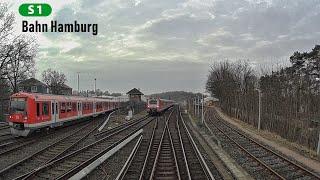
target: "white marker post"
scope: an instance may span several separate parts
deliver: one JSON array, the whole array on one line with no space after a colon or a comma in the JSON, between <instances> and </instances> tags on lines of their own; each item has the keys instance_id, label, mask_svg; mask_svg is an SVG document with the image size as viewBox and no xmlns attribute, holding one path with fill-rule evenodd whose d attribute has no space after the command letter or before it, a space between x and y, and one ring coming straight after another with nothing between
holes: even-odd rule
<instances>
[{"instance_id":1,"label":"white marker post","mask_svg":"<svg viewBox=\"0 0 320 180\"><path fill-rule=\"evenodd\" d=\"M319 132L319 136L317 150L317 154L319 157L320 153L320 129Z\"/></svg>"}]
</instances>

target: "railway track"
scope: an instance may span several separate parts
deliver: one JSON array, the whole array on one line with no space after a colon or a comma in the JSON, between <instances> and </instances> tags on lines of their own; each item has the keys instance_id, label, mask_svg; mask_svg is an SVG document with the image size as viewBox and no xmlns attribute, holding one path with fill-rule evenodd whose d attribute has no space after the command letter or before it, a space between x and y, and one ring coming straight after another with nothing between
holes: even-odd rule
<instances>
[{"instance_id":1,"label":"railway track","mask_svg":"<svg viewBox=\"0 0 320 180\"><path fill-rule=\"evenodd\" d=\"M172 141L171 135L169 131L167 126L166 126L163 132L158 149L153 166L150 179L181 179L177 159Z\"/></svg>"},{"instance_id":2,"label":"railway track","mask_svg":"<svg viewBox=\"0 0 320 180\"><path fill-rule=\"evenodd\" d=\"M1 123L0 126L0 130L9 129L10 128L8 124L9 123Z\"/></svg>"},{"instance_id":3,"label":"railway track","mask_svg":"<svg viewBox=\"0 0 320 180\"><path fill-rule=\"evenodd\" d=\"M163 120L159 120L157 126L157 128L153 134L152 138L150 142L146 154L145 152L146 156L143 163L142 169L141 169L139 174L138 175L138 179L150 179L154 162L155 162L156 155L159 147L160 147L160 143L162 135L166 126L166 124L167 118L163 118ZM172 112L169 115L170 118L170 115Z\"/></svg>"},{"instance_id":4,"label":"railway track","mask_svg":"<svg viewBox=\"0 0 320 180\"><path fill-rule=\"evenodd\" d=\"M39 150L11 165L0 171L0 179L9 179L22 178L26 176L30 171L50 162L54 160L64 154L65 152L87 136L94 130L96 129L101 122L101 121L92 121L80 126L75 126L73 131L64 137L55 141L54 142Z\"/></svg>"},{"instance_id":5,"label":"railway track","mask_svg":"<svg viewBox=\"0 0 320 180\"><path fill-rule=\"evenodd\" d=\"M182 145L184 149L185 155L187 162L190 174L191 179L215 179L213 175L209 169L197 146L192 137L185 123L185 121L181 113L182 112L179 112L177 124L178 129L182 141Z\"/></svg>"},{"instance_id":6,"label":"railway track","mask_svg":"<svg viewBox=\"0 0 320 180\"><path fill-rule=\"evenodd\" d=\"M132 120L126 123L121 124L118 126L111 129L105 130L98 133L95 132L97 132L96 130L92 131L92 133L85 138L82 139L73 146L64 152L65 153L59 156L62 156L72 152L76 151L88 145L89 144L91 144L99 139L104 138L104 137L113 133L117 131L122 130L135 125L139 123L148 118L148 116L146 116L141 118ZM97 129L101 126L99 125L96 129ZM101 124L103 124L102 122Z\"/></svg>"},{"instance_id":7,"label":"railway track","mask_svg":"<svg viewBox=\"0 0 320 180\"><path fill-rule=\"evenodd\" d=\"M148 114L147 116L141 117L143 118L135 119L128 121L127 122L114 127L111 129L104 130L100 132L94 134L94 136L98 138L100 136L104 136L112 133L120 129L122 129L133 124L135 124L147 119L148 118L149 118Z\"/></svg>"},{"instance_id":8,"label":"railway track","mask_svg":"<svg viewBox=\"0 0 320 180\"><path fill-rule=\"evenodd\" d=\"M10 129L10 125L9 127L8 123L1 123L0 126L0 143L3 139L4 141L9 137L10 139L11 134Z\"/></svg>"},{"instance_id":9,"label":"railway track","mask_svg":"<svg viewBox=\"0 0 320 180\"><path fill-rule=\"evenodd\" d=\"M123 167L125 167L123 172L122 173L118 175L118 179L139 179L142 175L142 169L145 169L145 161L148 155L148 151L151 147L151 142L154 138L156 133L160 133L164 126L164 120L160 120L163 118L158 117L152 129L152 131L146 130L144 130L143 137L137 149L132 156L133 157L129 157L128 163Z\"/></svg>"},{"instance_id":10,"label":"railway track","mask_svg":"<svg viewBox=\"0 0 320 180\"><path fill-rule=\"evenodd\" d=\"M21 138L17 139L11 139L9 142L3 143L0 145L0 157L13 151L18 150L25 146L30 145L38 141L36 140L38 139L28 139L28 140Z\"/></svg>"},{"instance_id":11,"label":"railway track","mask_svg":"<svg viewBox=\"0 0 320 180\"><path fill-rule=\"evenodd\" d=\"M238 162L240 166L247 170L249 174L258 179L320 179L320 176L310 171L285 157L277 153L266 146L258 142L242 132L228 124L222 120L215 110L212 110L212 115L207 122L209 127L212 131L219 139L223 148Z\"/></svg>"},{"instance_id":12,"label":"railway track","mask_svg":"<svg viewBox=\"0 0 320 180\"><path fill-rule=\"evenodd\" d=\"M181 132L180 128L178 124L179 122L181 123L179 119L179 113L176 111L168 122L168 128L170 132L171 137L173 146L174 146L175 153L178 163L178 167L180 175L179 175L181 179L191 179L190 171L188 166L187 159L185 151L186 150L183 144L182 138L181 136Z\"/></svg>"},{"instance_id":13,"label":"railway track","mask_svg":"<svg viewBox=\"0 0 320 180\"><path fill-rule=\"evenodd\" d=\"M123 179L124 172L128 171L129 166L133 160L133 157L138 157L141 159L134 162L134 169L137 172L131 172L131 175L129 179L139 179L139 175L144 162L144 158L146 155L146 150L141 155L141 148L143 149L148 149L149 142L151 139L153 132L154 132L161 117L156 117L156 119L147 125L143 127L143 131L139 139L133 140L122 148L117 151L104 162L98 166L93 169L90 173L85 176L85 179ZM79 179L77 175L75 179ZM121 173L119 173L119 169Z\"/></svg>"},{"instance_id":14,"label":"railway track","mask_svg":"<svg viewBox=\"0 0 320 180\"><path fill-rule=\"evenodd\" d=\"M70 130L68 128L74 129L73 128L75 127L66 126L64 127L58 128L53 131L42 131L27 137L13 137L5 141L1 141L0 146L0 157L7 154L12 152L21 150L23 147L27 146L31 146L32 144L40 142L41 140L51 136L59 133L63 133ZM83 124L87 123L89 122L84 121L74 125L76 127L80 126Z\"/></svg>"},{"instance_id":15,"label":"railway track","mask_svg":"<svg viewBox=\"0 0 320 180\"><path fill-rule=\"evenodd\" d=\"M145 143L142 142L132 159L129 159L124 171L119 174L118 179L192 179L214 179L203 158L191 136L178 109L173 109L165 121L161 120L158 121L157 128L152 133L150 140L145 140Z\"/></svg>"},{"instance_id":16,"label":"railway track","mask_svg":"<svg viewBox=\"0 0 320 180\"><path fill-rule=\"evenodd\" d=\"M66 179L70 177L92 162L103 154L123 141L131 135L140 129L145 126L153 120L153 118L149 118L144 122L140 122L122 129L120 129L112 133L107 135L100 138L94 142L84 147L57 159L50 162L29 173L25 178L26 179Z\"/></svg>"},{"instance_id":17,"label":"railway track","mask_svg":"<svg viewBox=\"0 0 320 180\"><path fill-rule=\"evenodd\" d=\"M6 132L5 133L1 133L0 136L0 144L3 144L7 142L8 141L15 139L11 134L12 133Z\"/></svg>"}]
</instances>

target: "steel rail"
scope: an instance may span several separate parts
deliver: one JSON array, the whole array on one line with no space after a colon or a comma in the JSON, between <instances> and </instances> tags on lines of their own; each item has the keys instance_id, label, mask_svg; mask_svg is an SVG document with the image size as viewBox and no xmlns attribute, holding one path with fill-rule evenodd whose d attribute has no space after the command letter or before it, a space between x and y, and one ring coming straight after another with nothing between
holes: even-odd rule
<instances>
[{"instance_id":1,"label":"steel rail","mask_svg":"<svg viewBox=\"0 0 320 180\"><path fill-rule=\"evenodd\" d=\"M159 145L157 151L157 153L155 159L153 163L153 165L150 177L149 179L152 179L155 169L157 161L158 158L160 153L161 147L161 146L165 132L167 124L168 118L166 118L165 123L164 129L161 136ZM170 117L173 111L172 111L169 116Z\"/></svg>"},{"instance_id":2,"label":"steel rail","mask_svg":"<svg viewBox=\"0 0 320 180\"><path fill-rule=\"evenodd\" d=\"M57 180L62 179L70 178L71 176L79 171L83 168L85 167L101 156L105 153L107 152L119 144L124 141L132 135L139 131L140 130L145 126L150 123L153 119L151 119L151 120L144 124L140 126L124 137L118 141L114 143L110 146L109 146L104 150L94 156L81 164L80 164L67 172L64 174L63 174L57 178L56 178Z\"/></svg>"},{"instance_id":3,"label":"steel rail","mask_svg":"<svg viewBox=\"0 0 320 180\"><path fill-rule=\"evenodd\" d=\"M127 160L122 168L119 173L115 180L122 180L126 174L129 168L129 167L131 164L137 152L139 147L140 147L142 141L143 135L142 136L136 144L132 150L128 158L127 159Z\"/></svg>"},{"instance_id":4,"label":"steel rail","mask_svg":"<svg viewBox=\"0 0 320 180\"><path fill-rule=\"evenodd\" d=\"M35 137L18 137L22 139L20 140L13 141L3 144L0 145L0 148L7 148L7 146L13 146L13 147L6 149L8 150L2 150L4 151L0 152L0 156L11 152L19 149L23 147L31 144L36 142L40 139L47 137L55 133L48 133L43 136L41 136L39 135L34 138ZM82 122L77 124L75 124L80 126L84 124L90 123L90 121L84 121ZM14 145L18 144L20 145L16 146Z\"/></svg>"},{"instance_id":5,"label":"steel rail","mask_svg":"<svg viewBox=\"0 0 320 180\"><path fill-rule=\"evenodd\" d=\"M212 125L214 126L223 134L231 141L237 145L240 149L246 153L252 158L264 167L273 174L277 176L279 178L284 180L287 179L283 177L271 168L266 164L260 160L248 151L236 141L227 134L221 129L215 125L213 123Z\"/></svg>"},{"instance_id":6,"label":"steel rail","mask_svg":"<svg viewBox=\"0 0 320 180\"><path fill-rule=\"evenodd\" d=\"M179 117L178 117L179 115L177 114L177 119L176 124L178 132L178 136L180 141L180 145L182 149L184 159L185 165L187 171L188 179L190 180L192 179L191 176L189 167L185 151L185 147L184 147L182 138L180 129L179 124L179 120L178 122Z\"/></svg>"},{"instance_id":7,"label":"steel rail","mask_svg":"<svg viewBox=\"0 0 320 180\"><path fill-rule=\"evenodd\" d=\"M152 134L150 142L148 148L145 160L143 164L143 165L139 178L139 180L142 180L143 179L143 175L147 165L147 161L150 154L151 150L155 135L155 130ZM159 121L157 117L156 126L155 128L159 127L158 126Z\"/></svg>"},{"instance_id":8,"label":"steel rail","mask_svg":"<svg viewBox=\"0 0 320 180\"><path fill-rule=\"evenodd\" d=\"M172 138L172 135L168 126L168 122L166 128L167 126L167 129L171 145L171 147L175 161L175 165L177 170L177 175L179 180L181 179L180 174L179 166L178 165L178 161L174 146ZM170 117L169 118L170 120Z\"/></svg>"},{"instance_id":9,"label":"steel rail","mask_svg":"<svg viewBox=\"0 0 320 180\"><path fill-rule=\"evenodd\" d=\"M132 164L133 160L136 155L137 152L141 145L141 140L138 145L132 152L128 159L127 160L127 161L118 175L116 179L117 180L123 180L128 171L129 168ZM153 138L157 127L158 119L157 117L155 124L153 128L152 133L150 140L149 146L150 146L152 138ZM140 171L143 172L143 171L144 170ZM147 155L146 156L147 158Z\"/></svg>"},{"instance_id":10,"label":"steel rail","mask_svg":"<svg viewBox=\"0 0 320 180\"><path fill-rule=\"evenodd\" d=\"M0 130L9 129L11 127L8 125L2 125L4 126L0 126Z\"/></svg>"},{"instance_id":11,"label":"steel rail","mask_svg":"<svg viewBox=\"0 0 320 180\"><path fill-rule=\"evenodd\" d=\"M260 147L274 155L279 158L285 161L303 171L307 173L312 176L316 177L316 178L320 179L320 176L315 173L314 173L300 165L296 163L281 155L262 144L253 139L247 135L246 135L237 129L234 128L229 125L222 120L220 116L217 116L215 109L214 117L217 119L225 126L229 128L233 131L238 133L241 136L245 138L251 142L252 142ZM270 169L278 174L276 171L269 167ZM279 174L282 178L282 179L286 179L283 177ZM246 151L244 147L242 147L242 148ZM250 153L253 156L257 159L255 156ZM221 131L220 128L219 130ZM268 166L267 164L266 166Z\"/></svg>"},{"instance_id":12,"label":"steel rail","mask_svg":"<svg viewBox=\"0 0 320 180\"><path fill-rule=\"evenodd\" d=\"M163 132L164 133L162 133L160 142L157 152L155 160L153 164L153 166L149 180L155 179L155 174L159 158L161 150L162 150L164 138L166 133L168 133L168 137L169 136L167 124L167 121ZM175 170L177 170L176 174L178 177L179 180L180 178L180 177L178 169L177 160L176 162L177 158L176 159L175 154L173 154L175 163L177 169ZM174 151L174 149L172 149L172 143L171 145L171 151Z\"/></svg>"},{"instance_id":13,"label":"steel rail","mask_svg":"<svg viewBox=\"0 0 320 180\"><path fill-rule=\"evenodd\" d=\"M95 137L103 135L109 134L123 128L127 127L129 125L136 124L144 120L145 120L151 116L148 115L137 119L134 119L125 123L119 125L114 127L114 128L98 132L99 133L94 134Z\"/></svg>"},{"instance_id":14,"label":"steel rail","mask_svg":"<svg viewBox=\"0 0 320 180\"><path fill-rule=\"evenodd\" d=\"M133 134L128 137L119 143L115 145L111 148L112 147L108 147L107 150L100 153L99 152L100 156L97 157L97 158L87 165L85 164L86 162L83 163L83 168L81 164L79 168L80 170L76 172L75 173L75 174L70 176L70 175L67 177L59 177L59 179L64 179L68 178L70 180L77 180L82 179L87 176L96 169L102 164L109 158L118 152L127 145L135 139L138 139L134 146L133 151L136 149L141 142L142 138L143 129L140 129ZM132 152L129 154L132 155Z\"/></svg>"},{"instance_id":15,"label":"steel rail","mask_svg":"<svg viewBox=\"0 0 320 180\"><path fill-rule=\"evenodd\" d=\"M37 142L37 140L29 140L31 141L23 142L24 141L16 142L11 142L4 144L0 145L0 148L4 148L5 146L14 145L14 144L21 143L18 146L10 148L4 151L0 152L0 156L1 156L8 153L23 147L33 143Z\"/></svg>"},{"instance_id":16,"label":"steel rail","mask_svg":"<svg viewBox=\"0 0 320 180\"><path fill-rule=\"evenodd\" d=\"M20 165L26 161L31 159L41 153L56 145L61 142L62 142L68 138L81 131L91 124L89 123L87 124L86 124L82 127L69 134L62 138L57 140L45 147L26 157L15 163L10 165L4 169L3 168L0 172L0 177L3 177L5 173L9 173L7 172L14 169L15 167Z\"/></svg>"},{"instance_id":17,"label":"steel rail","mask_svg":"<svg viewBox=\"0 0 320 180\"><path fill-rule=\"evenodd\" d=\"M155 133L154 133L151 138L147 152L147 153L142 169L140 175L139 180L143 180L148 178L144 177L145 175L147 176L150 174L145 174L146 172L148 161L150 157L151 159L151 154L152 148L155 142ZM165 128L167 119L165 117L165 120L163 130L164 132ZM157 129L158 127L160 122L158 121L160 121L157 117L158 120L157 125ZM169 115L170 117L173 112L172 110ZM159 146L160 148L160 144L159 142Z\"/></svg>"},{"instance_id":18,"label":"steel rail","mask_svg":"<svg viewBox=\"0 0 320 180\"><path fill-rule=\"evenodd\" d=\"M187 136L189 140L190 141L194 151L195 151L198 159L203 169L203 170L206 174L207 178L213 180L215 179L210 170L202 155L199 150L190 133L185 123L184 119L180 110L180 106L179 108L179 112L180 116L183 126L186 131L188 136Z\"/></svg>"},{"instance_id":19,"label":"steel rail","mask_svg":"<svg viewBox=\"0 0 320 180\"><path fill-rule=\"evenodd\" d=\"M94 146L104 142L111 137L115 135L119 134L125 130L127 130L133 126L128 126L127 128L123 129L119 129L118 131L114 132L113 133L106 136L101 139L97 140L94 142L76 151L75 151L48 163L34 170L23 179L33 179L36 174L49 168L60 162L61 162L77 155ZM59 176L58 179L70 176L85 165L86 165L94 160L98 155L93 155L95 156L91 158L80 165L77 166ZM154 119L150 119L150 120L136 128L128 135L126 136L129 136L143 127L152 121ZM113 145L117 145L116 144L121 142L122 139L113 144ZM101 152L104 152L102 150L99 154L99 156ZM109 146L107 147L112 147L110 146Z\"/></svg>"}]
</instances>

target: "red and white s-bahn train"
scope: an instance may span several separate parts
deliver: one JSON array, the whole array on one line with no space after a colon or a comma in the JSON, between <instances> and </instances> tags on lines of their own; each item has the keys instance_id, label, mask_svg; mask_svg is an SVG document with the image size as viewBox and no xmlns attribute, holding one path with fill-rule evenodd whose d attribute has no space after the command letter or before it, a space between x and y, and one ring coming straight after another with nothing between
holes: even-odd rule
<instances>
[{"instance_id":1,"label":"red and white s-bahn train","mask_svg":"<svg viewBox=\"0 0 320 180\"><path fill-rule=\"evenodd\" d=\"M85 117L94 116L113 110L119 107L119 102L114 101L109 99L91 98L72 96L55 95L49 94L27 93L21 92L12 95L10 99L10 114L8 119L10 128L13 135L18 136L27 136L32 132L39 129L47 127L51 127L51 128L63 125L64 123L77 120Z\"/></svg>"},{"instance_id":2,"label":"red and white s-bahn train","mask_svg":"<svg viewBox=\"0 0 320 180\"><path fill-rule=\"evenodd\" d=\"M148 99L147 102L147 112L151 115L158 115L160 114L174 105L175 101L171 100L169 100L157 98L158 99Z\"/></svg>"}]
</instances>

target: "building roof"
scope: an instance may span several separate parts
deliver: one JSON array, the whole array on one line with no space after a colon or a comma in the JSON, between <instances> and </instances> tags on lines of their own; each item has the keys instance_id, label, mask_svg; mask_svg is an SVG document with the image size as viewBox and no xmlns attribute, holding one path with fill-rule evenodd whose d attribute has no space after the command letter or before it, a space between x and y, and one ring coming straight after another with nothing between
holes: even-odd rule
<instances>
[{"instance_id":1,"label":"building roof","mask_svg":"<svg viewBox=\"0 0 320 180\"><path fill-rule=\"evenodd\" d=\"M133 95L145 95L137 89L135 88L133 88L133 89L126 93L126 94Z\"/></svg>"},{"instance_id":2,"label":"building roof","mask_svg":"<svg viewBox=\"0 0 320 180\"><path fill-rule=\"evenodd\" d=\"M34 78L30 78L30 79L25 80L19 83L18 86L22 86L35 85L47 86L47 85L40 81Z\"/></svg>"},{"instance_id":3,"label":"building roof","mask_svg":"<svg viewBox=\"0 0 320 180\"><path fill-rule=\"evenodd\" d=\"M62 88L67 89L72 89L72 88L65 84L64 85L63 83Z\"/></svg>"}]
</instances>

